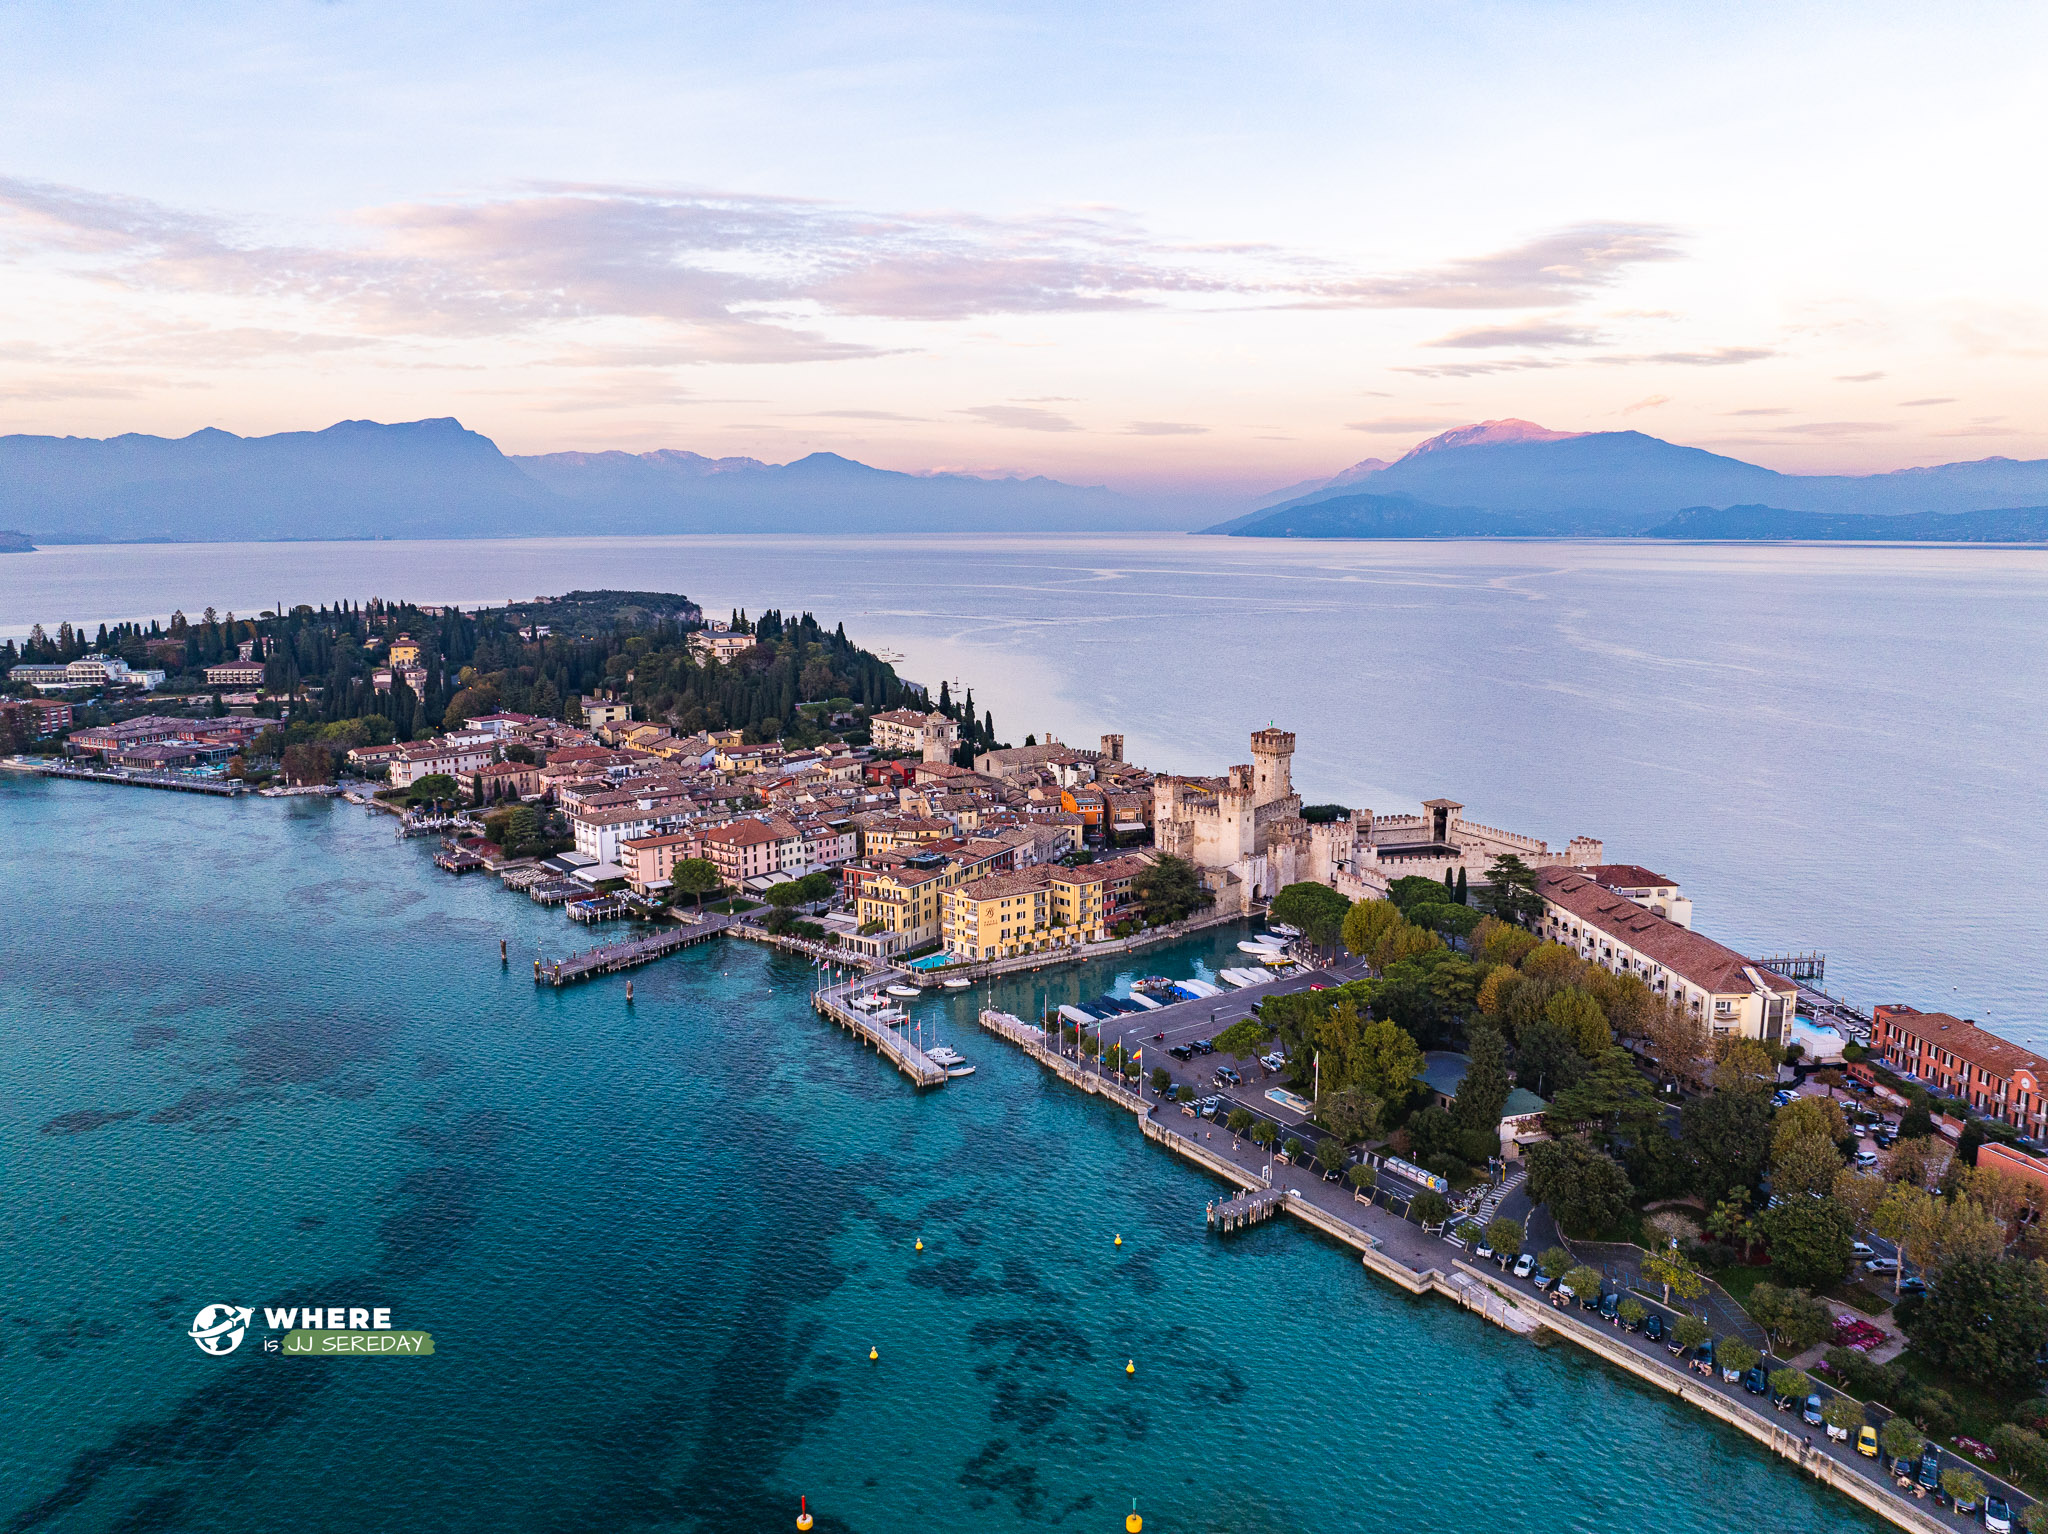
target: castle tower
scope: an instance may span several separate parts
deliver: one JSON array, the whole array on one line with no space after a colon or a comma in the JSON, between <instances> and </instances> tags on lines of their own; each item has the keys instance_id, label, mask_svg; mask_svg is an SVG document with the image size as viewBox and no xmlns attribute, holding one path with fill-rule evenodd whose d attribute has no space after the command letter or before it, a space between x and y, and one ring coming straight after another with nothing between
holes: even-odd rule
<instances>
[{"instance_id":1,"label":"castle tower","mask_svg":"<svg viewBox=\"0 0 2048 1534\"><path fill-rule=\"evenodd\" d=\"M1120 733L1102 735L1099 755L1105 763L1121 763L1124 759L1124 736Z\"/></svg>"},{"instance_id":2,"label":"castle tower","mask_svg":"<svg viewBox=\"0 0 2048 1534\"><path fill-rule=\"evenodd\" d=\"M1291 757L1295 747L1295 737L1292 732L1269 727L1252 734L1251 741L1254 764L1254 805L1263 805L1291 796Z\"/></svg>"}]
</instances>

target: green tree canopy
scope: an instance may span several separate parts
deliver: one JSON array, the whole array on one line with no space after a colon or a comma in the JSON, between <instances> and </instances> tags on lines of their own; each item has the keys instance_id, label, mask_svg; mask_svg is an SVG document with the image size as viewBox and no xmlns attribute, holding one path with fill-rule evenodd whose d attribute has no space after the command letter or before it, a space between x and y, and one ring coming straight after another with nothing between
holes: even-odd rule
<instances>
[{"instance_id":1,"label":"green tree canopy","mask_svg":"<svg viewBox=\"0 0 2048 1534\"><path fill-rule=\"evenodd\" d=\"M2039 1259L1969 1257L1947 1264L1932 1292L1903 1324L1915 1347L1961 1378L2016 1384L2034 1377L2034 1360L2048 1344L2048 1264Z\"/></svg>"},{"instance_id":2,"label":"green tree canopy","mask_svg":"<svg viewBox=\"0 0 2048 1534\"><path fill-rule=\"evenodd\" d=\"M1528 1153L1530 1197L1548 1206L1566 1235L1594 1236L1621 1216L1633 1191L1624 1170L1611 1158L1575 1137L1534 1144Z\"/></svg>"},{"instance_id":3,"label":"green tree canopy","mask_svg":"<svg viewBox=\"0 0 2048 1534\"><path fill-rule=\"evenodd\" d=\"M1563 1276L1574 1264L1570 1255L1563 1247L1549 1247L1538 1258L1538 1268L1546 1276L1555 1281Z\"/></svg>"},{"instance_id":4,"label":"green tree canopy","mask_svg":"<svg viewBox=\"0 0 2048 1534\"><path fill-rule=\"evenodd\" d=\"M1705 1198L1724 1198L1734 1189L1750 1190L1760 1178L1768 1150L1771 1107L1768 1098L1741 1090L1720 1089L1687 1103L1681 1111L1681 1141L1695 1164L1694 1190Z\"/></svg>"},{"instance_id":5,"label":"green tree canopy","mask_svg":"<svg viewBox=\"0 0 2048 1534\"><path fill-rule=\"evenodd\" d=\"M1788 1396L1802 1401L1813 1392L1813 1380L1804 1371L1789 1367L1782 1367L1770 1373L1769 1382L1774 1393L1781 1396Z\"/></svg>"},{"instance_id":6,"label":"green tree canopy","mask_svg":"<svg viewBox=\"0 0 2048 1534\"><path fill-rule=\"evenodd\" d=\"M1270 910L1272 920L1299 928L1309 941L1320 948L1333 947L1340 941L1343 925L1352 903L1326 884L1304 881L1285 886L1273 899Z\"/></svg>"},{"instance_id":7,"label":"green tree canopy","mask_svg":"<svg viewBox=\"0 0 2048 1534\"><path fill-rule=\"evenodd\" d=\"M1761 1356L1758 1349L1741 1337L1731 1334L1717 1343L1716 1354L1717 1360L1724 1369L1733 1369L1740 1373L1745 1373L1758 1362Z\"/></svg>"},{"instance_id":8,"label":"green tree canopy","mask_svg":"<svg viewBox=\"0 0 2048 1534\"><path fill-rule=\"evenodd\" d=\"M1243 1060L1252 1058L1264 1050L1272 1032L1260 1018L1246 1017L1225 1029L1212 1040L1215 1049L1236 1059Z\"/></svg>"},{"instance_id":9,"label":"green tree canopy","mask_svg":"<svg viewBox=\"0 0 2048 1534\"><path fill-rule=\"evenodd\" d=\"M1826 1306L1801 1288L1785 1288L1769 1283L1759 1283L1753 1287L1746 1309L1750 1315L1785 1352L1795 1354L1813 1346L1828 1335L1831 1325Z\"/></svg>"},{"instance_id":10,"label":"green tree canopy","mask_svg":"<svg viewBox=\"0 0 2048 1534\"><path fill-rule=\"evenodd\" d=\"M1378 1019L1366 1025L1363 1032L1358 1086L1393 1110L1404 1106L1414 1093L1416 1079L1423 1065L1423 1052L1411 1037L1390 1019Z\"/></svg>"},{"instance_id":11,"label":"green tree canopy","mask_svg":"<svg viewBox=\"0 0 2048 1534\"><path fill-rule=\"evenodd\" d=\"M1411 1204L1410 1213L1422 1225L1438 1225L1447 1218L1449 1211L1448 1203L1444 1196L1433 1189L1425 1189L1416 1195Z\"/></svg>"},{"instance_id":12,"label":"green tree canopy","mask_svg":"<svg viewBox=\"0 0 2048 1534\"><path fill-rule=\"evenodd\" d=\"M1759 1228L1769 1246L1775 1269L1797 1287L1819 1287L1839 1281L1849 1264L1854 1231L1846 1209L1831 1199L1792 1196L1759 1216Z\"/></svg>"},{"instance_id":13,"label":"green tree canopy","mask_svg":"<svg viewBox=\"0 0 2048 1534\"><path fill-rule=\"evenodd\" d=\"M1510 1217L1497 1216L1488 1222L1485 1228L1486 1244L1494 1250L1497 1255L1512 1257L1519 1255L1523 1236L1522 1222Z\"/></svg>"},{"instance_id":14,"label":"green tree canopy","mask_svg":"<svg viewBox=\"0 0 2048 1534\"><path fill-rule=\"evenodd\" d=\"M1157 925L1183 920L1196 911L1212 905L1215 896L1202 885L1198 871L1187 860L1171 855L1163 855L1154 863L1141 871L1133 878L1133 892L1143 904L1148 922Z\"/></svg>"},{"instance_id":15,"label":"green tree canopy","mask_svg":"<svg viewBox=\"0 0 2048 1534\"><path fill-rule=\"evenodd\" d=\"M1587 1065L1566 1030L1540 1014L1519 1029L1516 1065L1517 1083L1539 1096L1553 1100L1583 1077Z\"/></svg>"},{"instance_id":16,"label":"green tree canopy","mask_svg":"<svg viewBox=\"0 0 2048 1534\"><path fill-rule=\"evenodd\" d=\"M1699 1347L1710 1341L1711 1331L1704 1319L1696 1315L1688 1313L1680 1316L1672 1329L1673 1340L1687 1350Z\"/></svg>"},{"instance_id":17,"label":"green tree canopy","mask_svg":"<svg viewBox=\"0 0 2048 1534\"><path fill-rule=\"evenodd\" d=\"M1342 938L1347 949L1355 955L1363 957L1373 953L1383 938L1404 921L1403 912L1390 900L1360 900L1351 906L1345 916L1342 927Z\"/></svg>"},{"instance_id":18,"label":"green tree canopy","mask_svg":"<svg viewBox=\"0 0 2048 1534\"><path fill-rule=\"evenodd\" d=\"M721 888L722 878L716 866L710 860L699 857L679 860L671 871L671 896L686 894L695 896L700 910L703 896Z\"/></svg>"},{"instance_id":19,"label":"green tree canopy","mask_svg":"<svg viewBox=\"0 0 2048 1534\"><path fill-rule=\"evenodd\" d=\"M1477 1024L1470 1030L1467 1068L1452 1105L1451 1114L1461 1131L1493 1136L1497 1130L1510 1089L1506 1043L1499 1030L1488 1024Z\"/></svg>"},{"instance_id":20,"label":"green tree canopy","mask_svg":"<svg viewBox=\"0 0 2048 1534\"><path fill-rule=\"evenodd\" d=\"M1540 918L1543 910L1543 900L1536 892L1537 873L1512 853L1494 857L1489 867L1486 884L1476 894L1476 904L1484 911L1503 921L1530 924Z\"/></svg>"}]
</instances>

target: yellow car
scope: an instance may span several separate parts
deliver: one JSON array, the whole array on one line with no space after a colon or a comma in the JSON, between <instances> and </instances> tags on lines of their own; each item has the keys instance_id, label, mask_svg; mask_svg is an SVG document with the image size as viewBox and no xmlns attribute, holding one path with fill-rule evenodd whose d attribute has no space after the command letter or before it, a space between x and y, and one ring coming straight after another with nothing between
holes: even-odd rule
<instances>
[{"instance_id":1,"label":"yellow car","mask_svg":"<svg viewBox=\"0 0 2048 1534\"><path fill-rule=\"evenodd\" d=\"M1856 1440L1857 1452L1866 1457L1877 1457L1879 1448L1879 1437L1876 1429L1868 1423L1859 1429Z\"/></svg>"}]
</instances>

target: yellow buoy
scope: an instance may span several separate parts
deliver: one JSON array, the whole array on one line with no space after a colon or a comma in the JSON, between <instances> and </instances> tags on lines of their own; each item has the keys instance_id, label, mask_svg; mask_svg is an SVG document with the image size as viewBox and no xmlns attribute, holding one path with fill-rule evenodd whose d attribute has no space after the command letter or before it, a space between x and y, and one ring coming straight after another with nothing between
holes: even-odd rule
<instances>
[{"instance_id":1,"label":"yellow buoy","mask_svg":"<svg viewBox=\"0 0 2048 1534\"><path fill-rule=\"evenodd\" d=\"M878 1348L871 1346L869 1357L871 1361L878 1360Z\"/></svg>"},{"instance_id":2,"label":"yellow buoy","mask_svg":"<svg viewBox=\"0 0 2048 1534\"><path fill-rule=\"evenodd\" d=\"M1116 1235L1114 1243L1117 1247L1121 1247L1122 1243L1122 1239L1120 1233Z\"/></svg>"},{"instance_id":3,"label":"yellow buoy","mask_svg":"<svg viewBox=\"0 0 2048 1534\"><path fill-rule=\"evenodd\" d=\"M1127 1362L1127 1375L1135 1375L1135 1364L1133 1360Z\"/></svg>"},{"instance_id":4,"label":"yellow buoy","mask_svg":"<svg viewBox=\"0 0 2048 1534\"><path fill-rule=\"evenodd\" d=\"M915 1244L915 1250L921 1252L924 1248L924 1244L920 1237Z\"/></svg>"},{"instance_id":5,"label":"yellow buoy","mask_svg":"<svg viewBox=\"0 0 2048 1534\"><path fill-rule=\"evenodd\" d=\"M1128 1534L1141 1534L1143 1526L1142 1519L1136 1509L1136 1502L1134 1497L1132 1511L1127 1515L1125 1526Z\"/></svg>"},{"instance_id":6,"label":"yellow buoy","mask_svg":"<svg viewBox=\"0 0 2048 1534\"><path fill-rule=\"evenodd\" d=\"M801 1534L807 1534L813 1526L813 1520L807 1509L807 1496L800 1501L800 1512L796 1521L796 1526Z\"/></svg>"}]
</instances>

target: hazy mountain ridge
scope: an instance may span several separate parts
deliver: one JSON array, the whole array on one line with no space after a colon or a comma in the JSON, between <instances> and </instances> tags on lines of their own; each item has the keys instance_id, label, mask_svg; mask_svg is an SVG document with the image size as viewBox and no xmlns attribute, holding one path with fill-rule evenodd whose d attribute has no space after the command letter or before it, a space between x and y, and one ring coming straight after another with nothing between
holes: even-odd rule
<instances>
[{"instance_id":1,"label":"hazy mountain ridge","mask_svg":"<svg viewBox=\"0 0 2048 1534\"><path fill-rule=\"evenodd\" d=\"M778 466L749 458L711 458L681 450L507 456L488 438L446 418L394 424L350 420L320 431L246 438L212 428L174 439L137 434L101 439L18 435L0 437L0 521L41 542L385 539L735 531L826 533L1183 528L1196 519L1178 508L1040 477L986 480L958 472L921 476L878 469L826 452Z\"/></svg>"},{"instance_id":2,"label":"hazy mountain ridge","mask_svg":"<svg viewBox=\"0 0 2048 1534\"><path fill-rule=\"evenodd\" d=\"M1394 463L1276 504L1268 500L1247 514L1204 530L1213 533L1264 536L1394 536L1312 529L1379 525L1387 509L1351 500L1399 497L1443 512L1434 525L1420 512L1404 512L1403 523L1432 528L1414 536L1468 536L1466 512L1492 513L1499 536L1638 536L1657 531L1685 511L1714 507L1763 506L1816 515L1937 517L1967 512L1998 512L2048 501L2048 460L1987 459L1862 476L1794 476L1633 431L1561 434L1521 421L1496 421L1448 432L1419 445ZM1322 517L1305 516L1305 507L1346 503Z\"/></svg>"}]
</instances>

